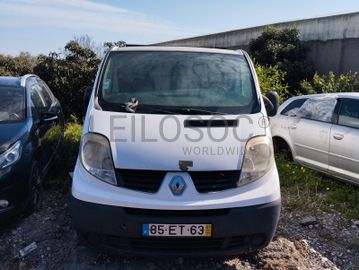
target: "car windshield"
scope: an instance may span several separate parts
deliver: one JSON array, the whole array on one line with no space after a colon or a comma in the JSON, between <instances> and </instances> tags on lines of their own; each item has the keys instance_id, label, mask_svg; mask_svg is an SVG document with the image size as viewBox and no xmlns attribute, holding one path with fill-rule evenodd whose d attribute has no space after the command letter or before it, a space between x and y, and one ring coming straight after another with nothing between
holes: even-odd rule
<instances>
[{"instance_id":1,"label":"car windshield","mask_svg":"<svg viewBox=\"0 0 359 270\"><path fill-rule=\"evenodd\" d=\"M0 85L0 124L4 123L13 122L18 122L23 120L25 116L25 109L24 90L21 86L16 86Z\"/></svg>"},{"instance_id":2,"label":"car windshield","mask_svg":"<svg viewBox=\"0 0 359 270\"><path fill-rule=\"evenodd\" d=\"M103 110L114 111L125 111L127 102L137 100L136 112L151 113L164 113L174 112L183 114L204 113L247 114L259 111L258 101L250 68L244 56L237 54L229 54L194 52L160 51L140 51L134 52L127 51L123 52L113 52L109 55L101 81L98 96L99 104Z\"/></svg>"}]
</instances>

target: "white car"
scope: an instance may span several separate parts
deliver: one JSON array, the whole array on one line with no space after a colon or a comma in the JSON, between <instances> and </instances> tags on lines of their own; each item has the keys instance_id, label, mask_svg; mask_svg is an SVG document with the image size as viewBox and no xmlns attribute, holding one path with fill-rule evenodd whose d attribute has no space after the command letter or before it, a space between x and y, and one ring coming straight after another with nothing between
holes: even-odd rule
<instances>
[{"instance_id":1,"label":"white car","mask_svg":"<svg viewBox=\"0 0 359 270\"><path fill-rule=\"evenodd\" d=\"M294 97L289 99L281 105L276 115L270 118L271 128L275 149L284 152L296 161L303 165L338 178L355 184L359 184L359 93L338 93L334 94L320 94Z\"/></svg>"},{"instance_id":2,"label":"white car","mask_svg":"<svg viewBox=\"0 0 359 270\"><path fill-rule=\"evenodd\" d=\"M220 255L254 251L268 245L274 235L279 217L281 202L279 181L269 127L263 123L267 115L265 104L275 112L278 108L275 97L270 101L262 97L253 65L246 52L214 49L166 47L130 47L112 49L106 56L100 67L89 101L83 132L79 156L73 176L71 212L78 235L85 243L126 253L146 255Z\"/></svg>"}]
</instances>

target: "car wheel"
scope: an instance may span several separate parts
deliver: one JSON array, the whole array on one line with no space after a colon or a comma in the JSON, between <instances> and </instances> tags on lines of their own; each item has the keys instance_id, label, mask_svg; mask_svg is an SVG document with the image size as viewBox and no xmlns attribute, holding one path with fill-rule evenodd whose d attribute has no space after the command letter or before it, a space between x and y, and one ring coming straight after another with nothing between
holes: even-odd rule
<instances>
[{"instance_id":1,"label":"car wheel","mask_svg":"<svg viewBox=\"0 0 359 270\"><path fill-rule=\"evenodd\" d=\"M25 210L25 214L30 214L39 208L42 196L41 197L42 189L42 179L39 167L38 167L37 163L34 163L32 167L30 176L29 185L29 193L28 202Z\"/></svg>"},{"instance_id":2,"label":"car wheel","mask_svg":"<svg viewBox=\"0 0 359 270\"><path fill-rule=\"evenodd\" d=\"M276 137L277 138L273 138L274 151L275 153L280 155L283 156L284 159L288 161L293 161L293 156L290 148L288 144L283 139Z\"/></svg>"}]
</instances>

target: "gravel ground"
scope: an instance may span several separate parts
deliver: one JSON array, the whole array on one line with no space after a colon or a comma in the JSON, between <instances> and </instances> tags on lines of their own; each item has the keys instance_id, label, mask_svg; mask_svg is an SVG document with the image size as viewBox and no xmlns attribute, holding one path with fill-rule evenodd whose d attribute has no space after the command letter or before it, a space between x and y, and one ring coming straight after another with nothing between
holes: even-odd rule
<instances>
[{"instance_id":1,"label":"gravel ground","mask_svg":"<svg viewBox=\"0 0 359 270\"><path fill-rule=\"evenodd\" d=\"M113 256L84 247L78 244L77 237L71 226L71 221L68 211L67 197L59 192L47 191L44 195L44 200L40 210L28 217L0 226L0 269L123 269L275 269L359 269L359 259L356 255L359 251L359 222L345 219L338 213L327 214L319 211L314 217L308 217L294 211L289 211L284 205L281 219L276 236L269 246L256 254L222 258L142 258ZM19 251L33 242L37 244L37 248L24 257L19 256Z\"/></svg>"}]
</instances>

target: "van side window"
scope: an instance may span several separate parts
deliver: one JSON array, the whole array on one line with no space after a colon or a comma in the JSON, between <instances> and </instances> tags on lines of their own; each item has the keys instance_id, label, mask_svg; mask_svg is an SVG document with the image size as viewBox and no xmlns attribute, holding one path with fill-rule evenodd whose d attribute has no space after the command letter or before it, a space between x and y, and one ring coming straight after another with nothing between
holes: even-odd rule
<instances>
[{"instance_id":1,"label":"van side window","mask_svg":"<svg viewBox=\"0 0 359 270\"><path fill-rule=\"evenodd\" d=\"M283 115L288 116L290 111L292 111L292 110L300 108L304 103L307 99L308 98L300 98L302 99L297 99L288 104L281 112L280 114Z\"/></svg>"},{"instance_id":2,"label":"van side window","mask_svg":"<svg viewBox=\"0 0 359 270\"><path fill-rule=\"evenodd\" d=\"M297 112L297 117L313 120L324 122L328 122L329 123L333 121L333 116L335 108L337 104L337 98L335 97L324 97L322 98L318 98L308 99Z\"/></svg>"},{"instance_id":3,"label":"van side window","mask_svg":"<svg viewBox=\"0 0 359 270\"><path fill-rule=\"evenodd\" d=\"M342 102L339 114L338 120L338 124L344 126L352 127L355 128L359 128L359 99L354 99L344 98L346 99L342 99Z\"/></svg>"}]
</instances>

